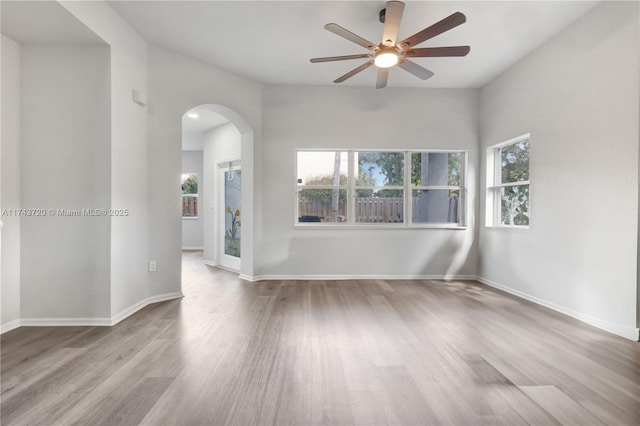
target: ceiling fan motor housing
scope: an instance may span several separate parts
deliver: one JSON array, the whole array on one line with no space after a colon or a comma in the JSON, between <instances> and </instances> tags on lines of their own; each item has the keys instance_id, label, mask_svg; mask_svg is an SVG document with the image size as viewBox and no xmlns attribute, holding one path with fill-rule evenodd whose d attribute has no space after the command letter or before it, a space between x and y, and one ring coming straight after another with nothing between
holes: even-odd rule
<instances>
[{"instance_id":1,"label":"ceiling fan motor housing","mask_svg":"<svg viewBox=\"0 0 640 426\"><path fill-rule=\"evenodd\" d=\"M379 22L383 24L385 23L386 12L386 8L384 8L380 10L379 15Z\"/></svg>"}]
</instances>

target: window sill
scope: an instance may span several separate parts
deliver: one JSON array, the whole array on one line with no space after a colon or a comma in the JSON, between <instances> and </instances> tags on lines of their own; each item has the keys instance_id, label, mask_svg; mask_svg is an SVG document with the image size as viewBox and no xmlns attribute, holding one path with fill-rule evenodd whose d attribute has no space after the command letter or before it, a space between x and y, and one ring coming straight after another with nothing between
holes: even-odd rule
<instances>
[{"instance_id":1,"label":"window sill","mask_svg":"<svg viewBox=\"0 0 640 426\"><path fill-rule=\"evenodd\" d=\"M486 226L484 227L488 229L492 229L501 230L499 229L508 230L527 230L531 227L529 225L525 226L509 225L491 225L490 226Z\"/></svg>"},{"instance_id":2,"label":"window sill","mask_svg":"<svg viewBox=\"0 0 640 426\"><path fill-rule=\"evenodd\" d=\"M450 224L441 224L409 225L399 224L395 225L391 224L386 224L374 225L368 224L356 225L346 224L342 225L336 224L295 224L293 229L307 230L311 229L318 230L322 229L326 230L328 229L332 230L336 229L347 230L409 230L431 229L452 230L465 230L469 228L467 226Z\"/></svg>"},{"instance_id":3,"label":"window sill","mask_svg":"<svg viewBox=\"0 0 640 426\"><path fill-rule=\"evenodd\" d=\"M198 217L191 217L187 216L189 217L182 217L183 220L196 220L200 218Z\"/></svg>"}]
</instances>

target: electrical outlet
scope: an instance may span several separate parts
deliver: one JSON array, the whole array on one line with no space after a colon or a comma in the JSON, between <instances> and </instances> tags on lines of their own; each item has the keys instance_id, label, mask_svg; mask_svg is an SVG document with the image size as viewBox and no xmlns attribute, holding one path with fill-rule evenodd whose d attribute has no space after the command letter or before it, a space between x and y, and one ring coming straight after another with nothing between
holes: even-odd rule
<instances>
[{"instance_id":1,"label":"electrical outlet","mask_svg":"<svg viewBox=\"0 0 640 426\"><path fill-rule=\"evenodd\" d=\"M151 260L153 261L149 261L149 272L156 272L157 270L157 265L155 260Z\"/></svg>"}]
</instances>

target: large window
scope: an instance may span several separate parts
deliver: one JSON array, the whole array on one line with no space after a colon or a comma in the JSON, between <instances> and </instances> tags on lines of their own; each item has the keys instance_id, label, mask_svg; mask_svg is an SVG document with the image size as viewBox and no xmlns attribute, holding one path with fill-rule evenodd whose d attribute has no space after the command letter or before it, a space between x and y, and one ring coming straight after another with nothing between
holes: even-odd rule
<instances>
[{"instance_id":1,"label":"large window","mask_svg":"<svg viewBox=\"0 0 640 426\"><path fill-rule=\"evenodd\" d=\"M465 155L464 151L387 151L375 150L313 151L299 150L296 157L296 177L297 208L296 215L298 224L357 226L369 225L376 226L386 225L396 227L419 226L463 226L464 177Z\"/></svg>"},{"instance_id":2,"label":"large window","mask_svg":"<svg viewBox=\"0 0 640 426\"><path fill-rule=\"evenodd\" d=\"M529 168L529 157L530 135L527 134L488 148L487 153L487 214L486 221L487 226L522 227L528 227L530 219L530 210L529 187L530 183Z\"/></svg>"}]
</instances>

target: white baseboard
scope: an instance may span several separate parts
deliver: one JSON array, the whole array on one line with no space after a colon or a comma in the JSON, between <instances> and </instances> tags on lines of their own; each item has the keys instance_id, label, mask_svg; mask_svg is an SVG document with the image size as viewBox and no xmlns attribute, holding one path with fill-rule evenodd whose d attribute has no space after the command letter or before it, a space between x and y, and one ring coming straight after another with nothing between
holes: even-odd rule
<instances>
[{"instance_id":1,"label":"white baseboard","mask_svg":"<svg viewBox=\"0 0 640 426\"><path fill-rule=\"evenodd\" d=\"M594 317L522 292L479 276L463 275L411 275L407 276L379 275L300 275L296 276L290 275L272 275L246 276L241 274L239 278L245 280L253 282L269 280L307 280L311 281L326 280L379 279L401 280L414 279L443 280L476 280L484 284L561 313L600 329L634 341L640 341L640 329L609 322ZM182 291L160 295L152 296L127 308L110 318L27 318L14 320L0 326L0 335L23 326L111 326L116 324L150 304L183 297ZM204 261L205 264L219 267L214 262Z\"/></svg>"},{"instance_id":2,"label":"white baseboard","mask_svg":"<svg viewBox=\"0 0 640 426\"><path fill-rule=\"evenodd\" d=\"M96 318L24 318L20 320L21 326L25 327L32 326L44 327L59 326L111 326L111 318L101 318Z\"/></svg>"},{"instance_id":3,"label":"white baseboard","mask_svg":"<svg viewBox=\"0 0 640 426\"><path fill-rule=\"evenodd\" d=\"M188 246L186 247L182 247L182 251L200 251L204 250L204 247L200 246Z\"/></svg>"},{"instance_id":4,"label":"white baseboard","mask_svg":"<svg viewBox=\"0 0 640 426\"><path fill-rule=\"evenodd\" d=\"M231 268L226 267L213 261L212 261L204 259L203 260L202 262L206 265L214 267L234 273L238 273L240 278L247 281L255 281L252 277L245 275L239 273L239 271Z\"/></svg>"},{"instance_id":5,"label":"white baseboard","mask_svg":"<svg viewBox=\"0 0 640 426\"><path fill-rule=\"evenodd\" d=\"M22 326L37 326L41 327L62 326L113 326L143 308L150 304L180 298L184 296L182 292L176 292L172 293L164 294L149 297L127 308L110 318L24 318L19 320L15 320L3 325L0 329L0 335Z\"/></svg>"},{"instance_id":6,"label":"white baseboard","mask_svg":"<svg viewBox=\"0 0 640 426\"><path fill-rule=\"evenodd\" d=\"M431 280L445 280L449 281L456 280L476 280L476 275L294 275L257 275L259 276L248 277L244 278L250 281L281 280L306 280L311 281L324 280L328 281L343 280L402 280L414 280L418 279Z\"/></svg>"},{"instance_id":7,"label":"white baseboard","mask_svg":"<svg viewBox=\"0 0 640 426\"><path fill-rule=\"evenodd\" d=\"M149 297L121 311L121 312L113 316L110 320L110 325L114 325L118 323L143 308L150 304L184 297L183 292L173 292L175 293L170 293L159 295Z\"/></svg>"},{"instance_id":8,"label":"white baseboard","mask_svg":"<svg viewBox=\"0 0 640 426\"><path fill-rule=\"evenodd\" d=\"M489 286L506 292L513 295L553 310L571 317L587 324L616 335L635 341L640 341L640 329L617 324L602 320L581 312L577 311L571 309L519 291L498 283L494 282L483 277L475 277L478 281Z\"/></svg>"},{"instance_id":9,"label":"white baseboard","mask_svg":"<svg viewBox=\"0 0 640 426\"><path fill-rule=\"evenodd\" d=\"M519 291L492 281L480 276L470 275L403 275L399 276L393 275L302 275L295 276L289 275L259 275L252 277L240 277L249 281L280 280L307 280L311 281L322 280L342 280L365 279L381 279L398 280L415 279L438 280L476 280L491 287L501 290L513 295L553 310L610 333L635 341L640 341L640 328L635 328L609 322L536 297Z\"/></svg>"},{"instance_id":10,"label":"white baseboard","mask_svg":"<svg viewBox=\"0 0 640 426\"><path fill-rule=\"evenodd\" d=\"M215 266L217 268L230 272L239 274L240 273L238 270L224 266L220 264L216 264L211 266Z\"/></svg>"},{"instance_id":11,"label":"white baseboard","mask_svg":"<svg viewBox=\"0 0 640 426\"><path fill-rule=\"evenodd\" d=\"M21 320L17 319L1 325L0 328L0 334L3 334L10 331L20 327L22 324Z\"/></svg>"},{"instance_id":12,"label":"white baseboard","mask_svg":"<svg viewBox=\"0 0 640 426\"><path fill-rule=\"evenodd\" d=\"M370 279L407 280L423 279L430 280L445 280L449 281L456 280L475 280L478 278L474 275L383 275L345 274L309 275L250 275L240 274L239 278L246 281L254 282L274 280L277 281L290 281L294 280L305 281L326 281ZM239 272L205 260L204 263L208 265L213 266L233 272Z\"/></svg>"}]
</instances>

